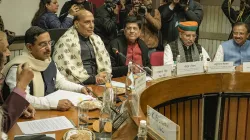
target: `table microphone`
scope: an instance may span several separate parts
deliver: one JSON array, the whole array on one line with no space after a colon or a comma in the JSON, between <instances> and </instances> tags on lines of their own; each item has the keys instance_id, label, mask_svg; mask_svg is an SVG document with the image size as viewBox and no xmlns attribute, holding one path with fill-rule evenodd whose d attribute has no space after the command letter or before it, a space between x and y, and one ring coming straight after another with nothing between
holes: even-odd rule
<instances>
[{"instance_id":1,"label":"table microphone","mask_svg":"<svg viewBox=\"0 0 250 140\"><path fill-rule=\"evenodd\" d=\"M67 75L71 75L72 76L78 81L81 86L82 84L82 83L78 78L73 75L71 70L70 70L68 67L65 71ZM93 94L98 100L102 101L101 97L98 97L96 93L95 93L86 86L84 86L87 90L89 92Z\"/></svg>"},{"instance_id":2,"label":"table microphone","mask_svg":"<svg viewBox=\"0 0 250 140\"><path fill-rule=\"evenodd\" d=\"M148 67L141 66L135 62L131 59L128 58L123 54L118 51L118 49L114 48L112 48L112 51L116 54L120 55L122 57L127 60L127 58L130 62L131 60L133 64L134 63L136 67L137 67L141 70L145 72L146 72L147 76L148 74L152 79L154 78L152 78L150 73L153 71ZM151 72L148 72L149 71Z\"/></svg>"},{"instance_id":3,"label":"table microphone","mask_svg":"<svg viewBox=\"0 0 250 140\"><path fill-rule=\"evenodd\" d=\"M82 85L82 83L78 78L73 75L71 70L68 68L64 71L66 71L67 75L70 75L74 77L79 83L80 84ZM84 86L88 91L89 92L93 94L98 100L102 102L103 101L101 97L98 97L96 93L91 90L86 86ZM115 111L117 110L112 107L109 107L117 114L119 114L119 112Z\"/></svg>"}]
</instances>

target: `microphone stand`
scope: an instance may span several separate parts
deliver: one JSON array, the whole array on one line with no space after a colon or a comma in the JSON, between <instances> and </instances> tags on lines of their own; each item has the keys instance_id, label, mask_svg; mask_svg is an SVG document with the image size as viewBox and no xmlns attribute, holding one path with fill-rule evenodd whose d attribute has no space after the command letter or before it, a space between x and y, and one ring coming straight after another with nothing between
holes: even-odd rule
<instances>
[{"instance_id":1,"label":"microphone stand","mask_svg":"<svg viewBox=\"0 0 250 140\"><path fill-rule=\"evenodd\" d=\"M146 67L142 66L142 67L134 61L133 60L128 58L123 54L119 52L116 48L112 48L112 49L114 53L119 55L125 59L125 60L129 60L130 61L134 64L136 64L134 65L142 71L147 73L146 74L152 78L153 79L150 73L147 71L148 70L151 72L153 71L148 67ZM148 69L147 70L146 70L144 69Z\"/></svg>"}]
</instances>

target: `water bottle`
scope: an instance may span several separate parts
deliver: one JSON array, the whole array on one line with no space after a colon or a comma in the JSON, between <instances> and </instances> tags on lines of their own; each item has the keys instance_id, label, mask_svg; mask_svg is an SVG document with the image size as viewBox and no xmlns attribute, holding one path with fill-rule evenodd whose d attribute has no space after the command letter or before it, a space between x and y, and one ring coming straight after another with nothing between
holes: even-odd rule
<instances>
[{"instance_id":1,"label":"water bottle","mask_svg":"<svg viewBox=\"0 0 250 140\"><path fill-rule=\"evenodd\" d=\"M100 140L111 140L112 136L112 112L111 108L114 104L114 92L111 83L111 75L106 75L108 76L105 85L105 90L103 94L103 102L101 111L99 119L99 132L101 133L100 136Z\"/></svg>"},{"instance_id":2,"label":"water bottle","mask_svg":"<svg viewBox=\"0 0 250 140\"><path fill-rule=\"evenodd\" d=\"M147 138L147 128L146 121L145 120L141 120L140 123L137 136L137 140L146 140Z\"/></svg>"},{"instance_id":3,"label":"water bottle","mask_svg":"<svg viewBox=\"0 0 250 140\"><path fill-rule=\"evenodd\" d=\"M175 62L174 60L174 66L172 72L172 76L177 76L177 64L180 63L180 55L177 55L176 60Z\"/></svg>"},{"instance_id":4,"label":"water bottle","mask_svg":"<svg viewBox=\"0 0 250 140\"><path fill-rule=\"evenodd\" d=\"M126 93L126 97L128 97L128 96L131 91L131 86L133 81L132 77L133 79L133 66L132 61L129 61L128 66L128 72L126 78L125 86L126 90L125 95Z\"/></svg>"}]
</instances>

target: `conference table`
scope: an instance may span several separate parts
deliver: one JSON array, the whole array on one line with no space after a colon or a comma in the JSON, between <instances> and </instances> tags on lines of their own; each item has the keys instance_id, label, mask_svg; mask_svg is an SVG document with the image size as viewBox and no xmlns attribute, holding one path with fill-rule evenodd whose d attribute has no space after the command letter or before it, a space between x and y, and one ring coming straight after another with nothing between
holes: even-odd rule
<instances>
[{"instance_id":1,"label":"conference table","mask_svg":"<svg viewBox=\"0 0 250 140\"><path fill-rule=\"evenodd\" d=\"M145 114L147 114L147 104L162 114L167 117L180 126L180 140L202 140L208 135L214 137L211 139L235 140L241 139L250 140L250 85L250 73L234 72L232 73L224 73L198 74L163 78L147 82L147 88L142 93L140 99L140 106L141 108L140 117L132 117L132 121L127 122L128 125L114 133L113 139L133 139L137 132L137 126L140 120L146 118ZM75 108L71 108L70 110L65 112L55 111L38 111L34 119L39 119L60 116L65 116L76 124L77 124L77 112ZM9 138L13 140L13 136L22 133L16 123L8 134ZM56 139L62 139L63 135L69 130L60 130L62 131L50 132L56 134ZM95 92L101 95L104 89L103 87L97 86L91 86ZM98 117L99 115L99 110L91 111L89 116ZM124 77L115 79L115 81L125 81ZM216 98L209 102L206 101L211 97ZM20 119L17 121L26 121L26 119ZM211 131L212 134L206 134Z\"/></svg>"},{"instance_id":2,"label":"conference table","mask_svg":"<svg viewBox=\"0 0 250 140\"><path fill-rule=\"evenodd\" d=\"M21 119L23 118L18 119L18 122L28 121L42 119L49 118L53 117L64 116L67 118L77 126L78 122L78 118L77 111L76 107L72 107L72 108L65 112L53 110L37 110L36 113L35 118L31 119ZM132 122L130 123L123 128L125 129L129 129L130 131L132 126L133 132L129 133L129 132L124 133L122 130L115 131L117 132L113 134L113 138L111 139L121 139L123 136L124 138L125 139L130 138L126 135L130 134L131 138L136 136L138 127L137 129L136 123L135 123L132 121L126 121L128 122ZM11 129L8 133L9 139L14 139L14 136L17 135L21 135L22 133L19 127L16 123ZM91 87L95 93L99 96L102 96L103 91L104 93L104 88L103 86L91 85L87 87ZM56 136L56 140L60 140L64 137L62 136L70 129L65 129L67 130L62 130L54 132L48 132L45 134L55 134ZM92 118L96 118L99 117L100 110L97 109L89 112L89 116ZM113 80L120 82L124 82L126 78L124 77L120 77L122 78L114 78ZM118 96L121 100L125 100L124 94L122 95ZM94 120L90 120L90 122L96 121ZM90 126L89 129L92 129L92 126Z\"/></svg>"}]
</instances>

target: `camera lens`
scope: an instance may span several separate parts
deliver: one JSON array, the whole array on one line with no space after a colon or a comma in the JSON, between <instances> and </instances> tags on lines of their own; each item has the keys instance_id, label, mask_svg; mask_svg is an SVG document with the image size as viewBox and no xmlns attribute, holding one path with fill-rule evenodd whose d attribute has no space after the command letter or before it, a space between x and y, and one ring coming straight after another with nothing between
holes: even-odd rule
<instances>
[{"instance_id":1,"label":"camera lens","mask_svg":"<svg viewBox=\"0 0 250 140\"><path fill-rule=\"evenodd\" d=\"M144 16L146 12L145 8L140 7L138 10L138 14L141 16Z\"/></svg>"}]
</instances>

